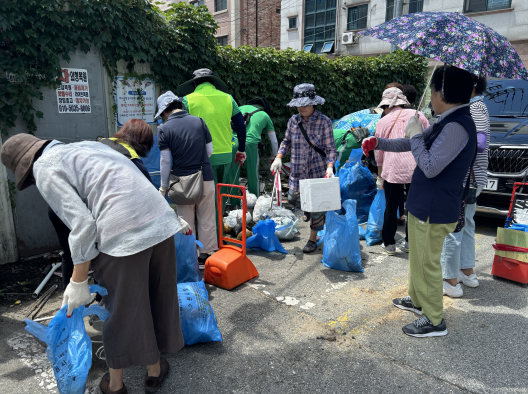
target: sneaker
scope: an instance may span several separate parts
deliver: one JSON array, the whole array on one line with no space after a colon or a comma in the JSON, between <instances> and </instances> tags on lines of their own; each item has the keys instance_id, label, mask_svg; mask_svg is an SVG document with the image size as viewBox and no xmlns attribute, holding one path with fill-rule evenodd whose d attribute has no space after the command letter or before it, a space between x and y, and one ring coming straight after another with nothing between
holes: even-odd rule
<instances>
[{"instance_id":1,"label":"sneaker","mask_svg":"<svg viewBox=\"0 0 528 394\"><path fill-rule=\"evenodd\" d=\"M435 327L425 315L420 318L416 320L412 323L405 326L402 329L404 333L410 336L421 338L430 337L440 336L444 336L448 334L448 332L444 318L439 325L436 326Z\"/></svg>"},{"instance_id":2,"label":"sneaker","mask_svg":"<svg viewBox=\"0 0 528 394\"><path fill-rule=\"evenodd\" d=\"M415 313L419 315L422 315L422 308L420 307L416 307L413 303L410 296L408 296L401 298L397 298L393 300L393 305L398 308L403 310L407 310Z\"/></svg>"},{"instance_id":3,"label":"sneaker","mask_svg":"<svg viewBox=\"0 0 528 394\"><path fill-rule=\"evenodd\" d=\"M409 253L409 246L408 242L403 242L405 243L400 244L399 248L402 252L407 253Z\"/></svg>"},{"instance_id":4,"label":"sneaker","mask_svg":"<svg viewBox=\"0 0 528 394\"><path fill-rule=\"evenodd\" d=\"M443 295L446 295L452 298L456 298L464 296L463 295L463 291L459 283L458 282L456 286L453 286L446 281L443 281Z\"/></svg>"},{"instance_id":5,"label":"sneaker","mask_svg":"<svg viewBox=\"0 0 528 394\"><path fill-rule=\"evenodd\" d=\"M393 245L389 245L387 246L383 245L382 247L386 252L389 256L392 256L396 254L396 247L393 243Z\"/></svg>"},{"instance_id":6,"label":"sneaker","mask_svg":"<svg viewBox=\"0 0 528 394\"><path fill-rule=\"evenodd\" d=\"M461 271L459 271L458 282L470 287L474 288L479 286L479 282L476 274L472 274L468 276L466 275Z\"/></svg>"}]
</instances>

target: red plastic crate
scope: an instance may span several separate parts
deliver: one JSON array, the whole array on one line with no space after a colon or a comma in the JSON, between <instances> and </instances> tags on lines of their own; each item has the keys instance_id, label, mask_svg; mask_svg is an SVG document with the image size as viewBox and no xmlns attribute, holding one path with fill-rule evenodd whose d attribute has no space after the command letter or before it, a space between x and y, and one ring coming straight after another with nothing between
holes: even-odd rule
<instances>
[{"instance_id":1,"label":"red plastic crate","mask_svg":"<svg viewBox=\"0 0 528 394\"><path fill-rule=\"evenodd\" d=\"M492 268L492 275L503 278L511 280L516 282L521 283L526 286L528 283L528 264L514 259L499 256L495 256Z\"/></svg>"}]
</instances>

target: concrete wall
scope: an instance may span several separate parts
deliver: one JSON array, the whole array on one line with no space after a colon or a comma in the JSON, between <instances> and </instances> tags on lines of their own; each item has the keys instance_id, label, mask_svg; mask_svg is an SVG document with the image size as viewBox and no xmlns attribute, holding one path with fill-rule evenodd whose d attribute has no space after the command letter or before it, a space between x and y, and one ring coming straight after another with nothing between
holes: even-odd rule
<instances>
[{"instance_id":1,"label":"concrete wall","mask_svg":"<svg viewBox=\"0 0 528 394\"><path fill-rule=\"evenodd\" d=\"M280 49L284 49L291 48L297 50L302 50L302 40L304 28L303 24L304 14L303 0L282 0L281 5L281 14L280 37L281 35ZM289 17L297 17L297 28L292 30L289 29Z\"/></svg>"}]
</instances>

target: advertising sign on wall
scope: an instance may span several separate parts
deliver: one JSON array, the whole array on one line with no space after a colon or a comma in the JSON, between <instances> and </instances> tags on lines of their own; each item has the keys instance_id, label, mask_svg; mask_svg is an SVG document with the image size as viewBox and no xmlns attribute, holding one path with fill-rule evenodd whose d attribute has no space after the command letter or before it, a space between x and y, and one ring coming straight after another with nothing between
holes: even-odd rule
<instances>
[{"instance_id":1,"label":"advertising sign on wall","mask_svg":"<svg viewBox=\"0 0 528 394\"><path fill-rule=\"evenodd\" d=\"M76 113L80 114L91 113L91 109L88 80L88 73L86 69L78 69L66 68L62 70L61 85L57 90L58 111L60 114L67 113Z\"/></svg>"}]
</instances>

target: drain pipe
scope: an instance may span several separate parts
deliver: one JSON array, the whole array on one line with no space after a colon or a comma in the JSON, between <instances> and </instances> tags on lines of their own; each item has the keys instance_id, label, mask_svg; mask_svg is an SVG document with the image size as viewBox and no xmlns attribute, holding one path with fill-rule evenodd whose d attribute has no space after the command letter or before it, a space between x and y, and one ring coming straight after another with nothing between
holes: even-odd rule
<instances>
[{"instance_id":1,"label":"drain pipe","mask_svg":"<svg viewBox=\"0 0 528 394\"><path fill-rule=\"evenodd\" d=\"M394 2L393 19L395 19L401 17L403 13L403 0L395 0ZM396 45L392 44L391 45L391 53L399 49Z\"/></svg>"},{"instance_id":2,"label":"drain pipe","mask_svg":"<svg viewBox=\"0 0 528 394\"><path fill-rule=\"evenodd\" d=\"M40 284L35 291L32 296L33 298L37 298L41 291L48 282L51 277L54 273L62 264L60 263L55 263L57 264L53 264L52 268L44 279Z\"/></svg>"}]
</instances>

